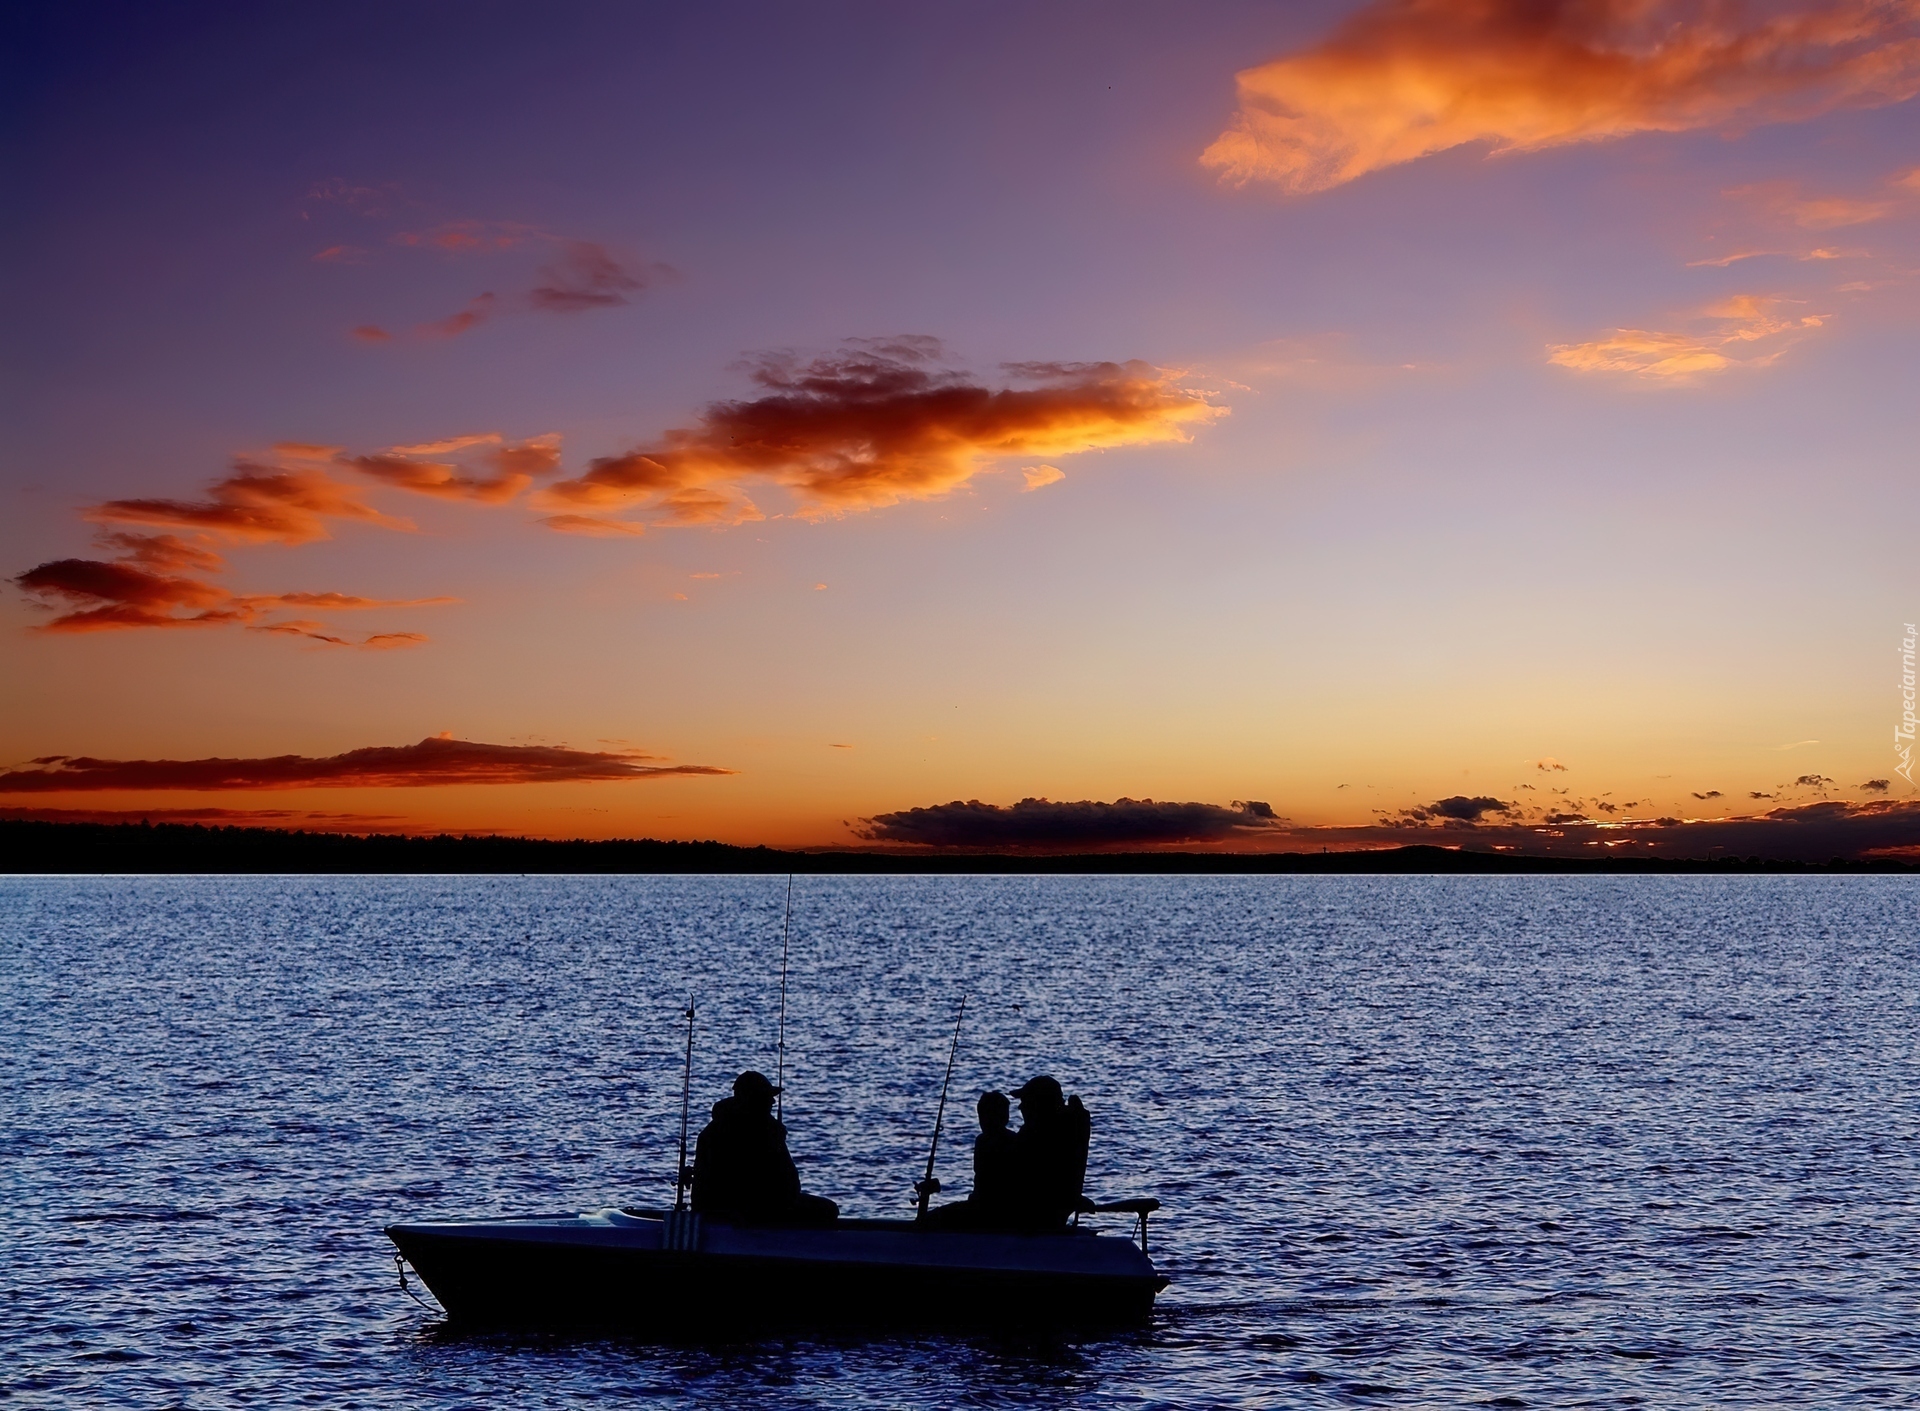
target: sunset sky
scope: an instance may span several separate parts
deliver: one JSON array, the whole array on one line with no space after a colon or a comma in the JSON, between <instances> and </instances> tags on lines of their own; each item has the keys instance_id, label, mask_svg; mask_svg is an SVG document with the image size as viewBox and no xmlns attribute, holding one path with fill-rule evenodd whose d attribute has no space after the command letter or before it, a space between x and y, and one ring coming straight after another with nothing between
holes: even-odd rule
<instances>
[{"instance_id":1,"label":"sunset sky","mask_svg":"<svg viewBox=\"0 0 1920 1411\"><path fill-rule=\"evenodd\" d=\"M1769 4L1459 0L1182 6L1102 4L49 6L16 25L6 79L8 202L0 816L193 818L313 826L829 844L1349 846L1401 840L1683 850L1687 827L1738 817L1820 832L1816 852L1920 849L1920 804L1901 770L1902 644L1919 612L1920 0Z\"/></svg>"}]
</instances>

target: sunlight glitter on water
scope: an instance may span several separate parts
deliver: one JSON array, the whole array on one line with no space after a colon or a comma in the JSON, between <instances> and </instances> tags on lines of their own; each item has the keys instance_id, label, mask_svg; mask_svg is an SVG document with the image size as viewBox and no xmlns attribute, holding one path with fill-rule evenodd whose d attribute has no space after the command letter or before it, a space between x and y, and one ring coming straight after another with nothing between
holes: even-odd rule
<instances>
[{"instance_id":1,"label":"sunlight glitter on water","mask_svg":"<svg viewBox=\"0 0 1920 1411\"><path fill-rule=\"evenodd\" d=\"M1920 886L1906 878L802 878L796 888L786 1116L807 1182L856 1215L908 1213L959 995L970 995L956 1093L1054 1071L1094 1112L1093 1193L1159 1195L1155 1256L1173 1279L1149 1330L1106 1339L804 1339L728 1348L457 1334L401 1295L380 1226L392 1220L668 1199L678 1130L680 1011L691 988L701 1000L695 1103L710 1102L740 1066L771 1066L783 878L17 878L0 883L0 1123L13 1212L0 1384L21 1405L542 1405L639 1395L671 1404L832 1406L1899 1405L1920 1401L1920 1106L1915 1099ZM964 1146L941 1173L963 1183Z\"/></svg>"}]
</instances>

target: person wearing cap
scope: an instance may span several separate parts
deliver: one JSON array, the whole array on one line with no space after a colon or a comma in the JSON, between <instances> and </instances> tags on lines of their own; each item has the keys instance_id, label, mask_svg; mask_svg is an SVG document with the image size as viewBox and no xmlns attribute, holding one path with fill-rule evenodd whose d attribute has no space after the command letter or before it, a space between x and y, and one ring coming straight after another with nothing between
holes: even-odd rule
<instances>
[{"instance_id":1,"label":"person wearing cap","mask_svg":"<svg viewBox=\"0 0 1920 1411\"><path fill-rule=\"evenodd\" d=\"M1049 1075L1038 1075L1011 1094L1020 1104L1022 1126L1015 1135L1014 1153L1015 1187L1011 1204L1015 1222L1026 1229L1059 1229L1084 1204L1083 1187L1090 1140L1090 1117L1078 1096L1065 1100L1059 1083Z\"/></svg>"},{"instance_id":2,"label":"person wearing cap","mask_svg":"<svg viewBox=\"0 0 1920 1411\"><path fill-rule=\"evenodd\" d=\"M773 1112L773 1101L780 1091L762 1073L748 1069L734 1080L731 1097L715 1102L710 1123L699 1134L694 1158L691 1205L695 1212L744 1223L825 1224L838 1218L835 1202L802 1192L799 1174L787 1147L786 1129Z\"/></svg>"}]
</instances>

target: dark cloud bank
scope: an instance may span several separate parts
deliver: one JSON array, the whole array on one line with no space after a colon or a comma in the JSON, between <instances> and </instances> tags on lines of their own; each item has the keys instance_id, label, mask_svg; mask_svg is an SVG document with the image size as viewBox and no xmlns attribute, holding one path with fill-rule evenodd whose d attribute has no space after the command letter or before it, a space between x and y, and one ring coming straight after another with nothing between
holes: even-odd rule
<instances>
[{"instance_id":1,"label":"dark cloud bank","mask_svg":"<svg viewBox=\"0 0 1920 1411\"><path fill-rule=\"evenodd\" d=\"M1097 850L1105 848L1228 843L1278 829L1283 825L1265 802L1240 802L1228 807L1213 804L1160 802L1122 798L1112 803L1087 801L1058 803L1030 797L1008 807L961 801L874 816L859 833L866 841L988 850Z\"/></svg>"},{"instance_id":2,"label":"dark cloud bank","mask_svg":"<svg viewBox=\"0 0 1920 1411\"><path fill-rule=\"evenodd\" d=\"M1292 852L1347 851L1424 845L1556 858L1690 858L1731 857L1816 862L1886 858L1920 861L1920 800L1821 801L1751 816L1711 820L1598 818L1567 810L1523 820L1519 806L1490 797L1452 796L1359 826L1294 827L1265 803L1205 804L1123 799L1110 803L1025 799L1011 806L960 801L877 815L857 831L868 843L954 851L1060 853L1200 847L1225 851Z\"/></svg>"},{"instance_id":3,"label":"dark cloud bank","mask_svg":"<svg viewBox=\"0 0 1920 1411\"><path fill-rule=\"evenodd\" d=\"M436 737L409 746L364 748L329 757L210 758L194 760L117 760L49 755L29 762L30 767L0 772L0 794L41 794L108 790L231 791L334 787L409 787L626 780L678 775L725 775L734 771L703 765L665 765L641 753L582 751L559 746L501 745Z\"/></svg>"}]
</instances>

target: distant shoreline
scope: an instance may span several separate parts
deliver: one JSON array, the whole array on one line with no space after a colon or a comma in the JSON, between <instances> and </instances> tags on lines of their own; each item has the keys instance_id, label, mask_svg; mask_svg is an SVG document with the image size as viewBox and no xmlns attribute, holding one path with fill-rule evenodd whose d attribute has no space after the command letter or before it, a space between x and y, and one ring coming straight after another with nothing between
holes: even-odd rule
<instances>
[{"instance_id":1,"label":"distant shoreline","mask_svg":"<svg viewBox=\"0 0 1920 1411\"><path fill-rule=\"evenodd\" d=\"M563 840L461 835L340 834L188 824L96 824L0 820L0 874L663 874L667 873L1268 875L1272 874L1835 873L1909 874L1920 870L1920 864L1884 859L1817 862L1754 858L1550 857L1416 846L1341 852L1259 853L1190 850L1040 854L836 850L792 851L718 843L641 840Z\"/></svg>"}]
</instances>

